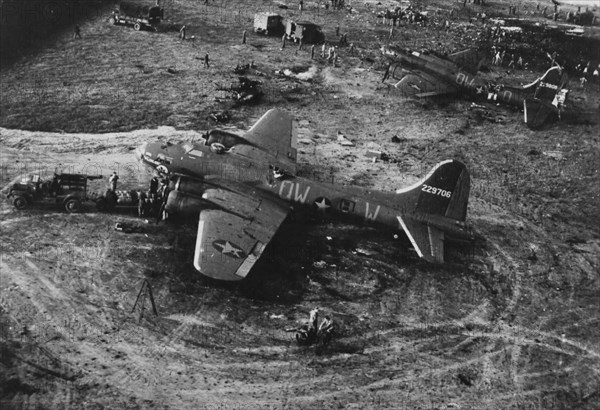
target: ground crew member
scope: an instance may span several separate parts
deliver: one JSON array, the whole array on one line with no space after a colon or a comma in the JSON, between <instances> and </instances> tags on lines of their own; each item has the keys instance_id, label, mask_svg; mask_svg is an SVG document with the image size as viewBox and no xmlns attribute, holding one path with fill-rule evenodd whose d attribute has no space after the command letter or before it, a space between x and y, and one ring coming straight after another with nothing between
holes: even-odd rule
<instances>
[{"instance_id":1,"label":"ground crew member","mask_svg":"<svg viewBox=\"0 0 600 410\"><path fill-rule=\"evenodd\" d=\"M116 192L117 184L119 178L116 172L113 172L113 173L109 179L109 181L110 189L114 192Z\"/></svg>"},{"instance_id":2,"label":"ground crew member","mask_svg":"<svg viewBox=\"0 0 600 410\"><path fill-rule=\"evenodd\" d=\"M283 34L282 38L282 42L281 49L282 51L285 47L286 43L286 34Z\"/></svg>"},{"instance_id":3,"label":"ground crew member","mask_svg":"<svg viewBox=\"0 0 600 410\"><path fill-rule=\"evenodd\" d=\"M242 44L246 44L247 34L247 30L244 30L243 33L242 40Z\"/></svg>"},{"instance_id":4,"label":"ground crew member","mask_svg":"<svg viewBox=\"0 0 600 410\"><path fill-rule=\"evenodd\" d=\"M209 68L210 67L209 62L209 55L210 54L206 53L204 59L204 66L205 68Z\"/></svg>"},{"instance_id":5,"label":"ground crew member","mask_svg":"<svg viewBox=\"0 0 600 410\"><path fill-rule=\"evenodd\" d=\"M354 43L351 43L350 45L349 52L350 56L353 56L354 54L354 50L355 48Z\"/></svg>"},{"instance_id":6,"label":"ground crew member","mask_svg":"<svg viewBox=\"0 0 600 410\"><path fill-rule=\"evenodd\" d=\"M309 331L313 331L316 335L317 330L319 309L318 307L310 311L309 316L309 321L308 325L309 327Z\"/></svg>"},{"instance_id":7,"label":"ground crew member","mask_svg":"<svg viewBox=\"0 0 600 410\"><path fill-rule=\"evenodd\" d=\"M325 42L322 44L321 51L321 58L325 58L326 43Z\"/></svg>"},{"instance_id":8,"label":"ground crew member","mask_svg":"<svg viewBox=\"0 0 600 410\"><path fill-rule=\"evenodd\" d=\"M156 196L157 195L159 182L157 177L153 177L150 182L150 195L152 195Z\"/></svg>"},{"instance_id":9,"label":"ground crew member","mask_svg":"<svg viewBox=\"0 0 600 410\"><path fill-rule=\"evenodd\" d=\"M74 28L74 33L73 37L74 39L78 37L79 38L81 39L82 38L81 34L81 30L79 25L76 24Z\"/></svg>"},{"instance_id":10,"label":"ground crew member","mask_svg":"<svg viewBox=\"0 0 600 410\"><path fill-rule=\"evenodd\" d=\"M508 66L509 68L513 68L515 67L515 63L514 54L511 54L511 58L509 63Z\"/></svg>"},{"instance_id":11,"label":"ground crew member","mask_svg":"<svg viewBox=\"0 0 600 410\"><path fill-rule=\"evenodd\" d=\"M303 0L300 0L299 5L299 11L302 12L303 10Z\"/></svg>"},{"instance_id":12,"label":"ground crew member","mask_svg":"<svg viewBox=\"0 0 600 410\"><path fill-rule=\"evenodd\" d=\"M299 47L298 49L299 51L303 49L304 40L302 36L299 41Z\"/></svg>"},{"instance_id":13,"label":"ground crew member","mask_svg":"<svg viewBox=\"0 0 600 410\"><path fill-rule=\"evenodd\" d=\"M325 316L324 320L323 320L318 329L317 334L319 336L324 336L328 334L332 331L333 327L333 322L329 316Z\"/></svg>"},{"instance_id":14,"label":"ground crew member","mask_svg":"<svg viewBox=\"0 0 600 410\"><path fill-rule=\"evenodd\" d=\"M180 38L181 40L185 40L186 38L186 27L187 26L183 25L180 30Z\"/></svg>"},{"instance_id":15,"label":"ground crew member","mask_svg":"<svg viewBox=\"0 0 600 410\"><path fill-rule=\"evenodd\" d=\"M138 216L141 217L145 216L146 214L146 205L145 200L140 198L138 202Z\"/></svg>"},{"instance_id":16,"label":"ground crew member","mask_svg":"<svg viewBox=\"0 0 600 410\"><path fill-rule=\"evenodd\" d=\"M53 196L57 196L59 188L59 177L55 172L50 187L50 195Z\"/></svg>"},{"instance_id":17,"label":"ground crew member","mask_svg":"<svg viewBox=\"0 0 600 410\"><path fill-rule=\"evenodd\" d=\"M520 68L523 68L523 61L522 56L519 55L517 62L517 66Z\"/></svg>"},{"instance_id":18,"label":"ground crew member","mask_svg":"<svg viewBox=\"0 0 600 410\"><path fill-rule=\"evenodd\" d=\"M314 58L315 52L315 46L314 43L311 47L311 60L315 59Z\"/></svg>"},{"instance_id":19,"label":"ground crew member","mask_svg":"<svg viewBox=\"0 0 600 410\"><path fill-rule=\"evenodd\" d=\"M393 24L390 28L389 37L390 41L393 37L394 33L394 27Z\"/></svg>"},{"instance_id":20,"label":"ground crew member","mask_svg":"<svg viewBox=\"0 0 600 410\"><path fill-rule=\"evenodd\" d=\"M384 83L390 75L391 63L387 65L387 67L381 82Z\"/></svg>"}]
</instances>

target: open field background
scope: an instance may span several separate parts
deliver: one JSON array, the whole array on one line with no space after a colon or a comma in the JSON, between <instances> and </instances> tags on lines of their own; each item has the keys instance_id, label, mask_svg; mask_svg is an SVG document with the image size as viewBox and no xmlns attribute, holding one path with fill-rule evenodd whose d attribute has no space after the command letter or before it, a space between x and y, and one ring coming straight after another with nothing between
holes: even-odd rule
<instances>
[{"instance_id":1,"label":"open field background","mask_svg":"<svg viewBox=\"0 0 600 410\"><path fill-rule=\"evenodd\" d=\"M0 156L3 186L20 173L36 171L48 176L57 168L107 175L118 169L124 188L144 187L149 178L134 161L133 148L146 141L194 139L211 126L207 114L228 108L232 120L226 125L245 129L274 105L292 111L298 120L302 173L389 191L414 182L440 160L454 158L466 163L473 179L468 219L481 237L472 247L448 247L446 266L432 266L417 259L407 240L366 226L326 223L301 216L286 222L248 280L237 286L225 286L198 276L191 264L197 224L149 224L130 214L100 214L91 209L73 216L51 209L16 212L8 202L0 206L0 408L180 409L215 408L595 409L599 407L600 353L600 298L599 126L575 120L562 122L536 133L522 125L522 114L496 106L474 111L466 100L415 103L400 99L381 79L384 63L377 48L388 43L389 27L377 24L373 11L397 3L352 2L355 12L326 10L306 1L303 17L321 23L328 39L335 39L336 24L358 48L353 57L342 48L337 68L290 44L280 51L281 40L252 34L252 16L256 10L278 10L281 14L298 15L297 4L289 1L287 10L267 1L201 2L183 0L164 4L167 20L158 33L108 25L109 8L81 23L83 39L72 39L70 28L0 69ZM436 24L398 27L392 43L403 46L459 48L480 42L481 24L467 26L468 18L483 10L490 15L505 13L508 2L487 2L484 8L470 4L422 1ZM284 328L301 323L314 305L332 314L341 335L329 348L297 348ZM253 61L258 67L247 76L261 81L266 94L259 105L235 107L220 88L238 80L232 67ZM146 300L144 315L131 309L144 278L151 283L160 316L153 316ZM541 73L495 68L486 75L525 84ZM599 96L596 83L581 91L572 85L575 103L597 109ZM370 149L385 151L393 161L372 163L364 154ZM125 234L112 229L118 220L136 224L142 232ZM339 130L357 146L344 148L335 141ZM176 37L181 23L196 40L181 41ZM535 13L536 2L520 2L519 13ZM305 80L275 74L284 69L305 74ZM439 29L452 10L456 11L449 32ZM249 30L248 44L241 45L242 30ZM210 53L210 68L203 68L204 53Z\"/></svg>"}]
</instances>

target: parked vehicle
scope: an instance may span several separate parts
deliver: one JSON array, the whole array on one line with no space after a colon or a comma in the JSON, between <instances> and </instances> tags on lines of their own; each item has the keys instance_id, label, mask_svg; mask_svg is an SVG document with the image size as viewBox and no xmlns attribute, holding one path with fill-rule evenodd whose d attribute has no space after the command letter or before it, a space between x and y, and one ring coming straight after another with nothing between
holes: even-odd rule
<instances>
[{"instance_id":1,"label":"parked vehicle","mask_svg":"<svg viewBox=\"0 0 600 410\"><path fill-rule=\"evenodd\" d=\"M9 189L8 198L11 199L15 208L20 210L35 205L53 205L62 206L67 212L72 213L77 212L81 209L82 203L93 199L88 197L87 184L88 180L99 179L103 176L94 176L78 174L64 174L56 175L50 180L42 181L39 174L28 174L22 176L20 181L11 185Z\"/></svg>"},{"instance_id":2,"label":"parked vehicle","mask_svg":"<svg viewBox=\"0 0 600 410\"><path fill-rule=\"evenodd\" d=\"M279 35L283 34L284 30L283 17L277 14L273 13L265 12L256 13L254 19L254 31L257 33L267 35Z\"/></svg>"},{"instance_id":3,"label":"parked vehicle","mask_svg":"<svg viewBox=\"0 0 600 410\"><path fill-rule=\"evenodd\" d=\"M149 6L142 3L138 3L128 1L124 1L119 4L119 9L114 10L109 20L110 24L121 24L133 26L134 30L138 31L144 28L149 28L156 30L163 17L164 10L158 6Z\"/></svg>"},{"instance_id":4,"label":"parked vehicle","mask_svg":"<svg viewBox=\"0 0 600 410\"><path fill-rule=\"evenodd\" d=\"M306 21L302 21L296 22L292 20L286 20L286 29L285 33L287 37L295 42L299 42L301 40L305 43L310 43L317 44L325 41L325 37L319 25Z\"/></svg>"}]
</instances>

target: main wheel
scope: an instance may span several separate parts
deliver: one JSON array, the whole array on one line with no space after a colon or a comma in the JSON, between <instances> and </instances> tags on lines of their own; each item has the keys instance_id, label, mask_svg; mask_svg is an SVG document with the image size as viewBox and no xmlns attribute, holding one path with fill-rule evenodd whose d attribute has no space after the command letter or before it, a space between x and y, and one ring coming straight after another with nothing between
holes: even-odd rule
<instances>
[{"instance_id":1,"label":"main wheel","mask_svg":"<svg viewBox=\"0 0 600 410\"><path fill-rule=\"evenodd\" d=\"M96 202L96 206L99 211L106 211L107 207L107 202L105 198L99 198Z\"/></svg>"},{"instance_id":2,"label":"main wheel","mask_svg":"<svg viewBox=\"0 0 600 410\"><path fill-rule=\"evenodd\" d=\"M142 28L141 27L140 23L135 23L133 27L134 29L134 30L138 31Z\"/></svg>"},{"instance_id":3,"label":"main wheel","mask_svg":"<svg viewBox=\"0 0 600 410\"><path fill-rule=\"evenodd\" d=\"M114 16L109 18L109 23L113 25L116 25L117 23L117 22Z\"/></svg>"},{"instance_id":4,"label":"main wheel","mask_svg":"<svg viewBox=\"0 0 600 410\"><path fill-rule=\"evenodd\" d=\"M74 198L72 198L65 201L64 207L65 205L65 210L69 213L74 213L79 211L81 207L81 203L78 199Z\"/></svg>"},{"instance_id":5,"label":"main wheel","mask_svg":"<svg viewBox=\"0 0 600 410\"><path fill-rule=\"evenodd\" d=\"M22 196L18 196L14 198L13 203L13 204L16 209L21 210L27 207L27 201L25 197Z\"/></svg>"}]
</instances>

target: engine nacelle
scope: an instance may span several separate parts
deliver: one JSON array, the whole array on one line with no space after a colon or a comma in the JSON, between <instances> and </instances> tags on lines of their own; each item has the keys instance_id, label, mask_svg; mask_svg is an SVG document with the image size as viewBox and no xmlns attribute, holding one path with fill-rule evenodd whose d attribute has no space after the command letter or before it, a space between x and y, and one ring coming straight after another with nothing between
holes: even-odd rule
<instances>
[{"instance_id":1,"label":"engine nacelle","mask_svg":"<svg viewBox=\"0 0 600 410\"><path fill-rule=\"evenodd\" d=\"M169 193L165 206L165 210L170 214L188 216L193 216L198 215L201 210L208 207L209 203L201 198L176 190Z\"/></svg>"},{"instance_id":2,"label":"engine nacelle","mask_svg":"<svg viewBox=\"0 0 600 410\"><path fill-rule=\"evenodd\" d=\"M178 191L185 194L189 194L197 197L201 197L205 190L205 186L199 181L189 178L179 176L174 182L174 184L171 189L175 191Z\"/></svg>"}]
</instances>

